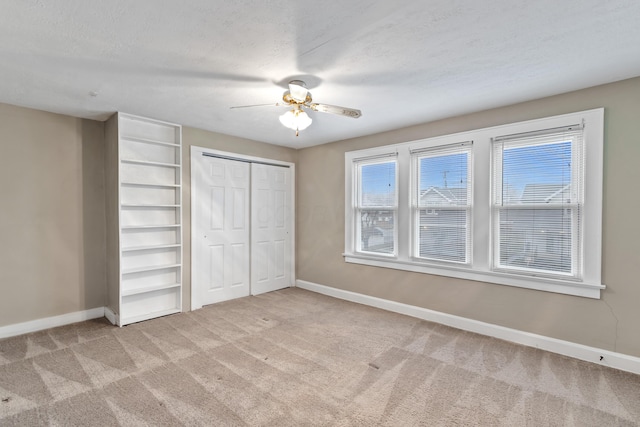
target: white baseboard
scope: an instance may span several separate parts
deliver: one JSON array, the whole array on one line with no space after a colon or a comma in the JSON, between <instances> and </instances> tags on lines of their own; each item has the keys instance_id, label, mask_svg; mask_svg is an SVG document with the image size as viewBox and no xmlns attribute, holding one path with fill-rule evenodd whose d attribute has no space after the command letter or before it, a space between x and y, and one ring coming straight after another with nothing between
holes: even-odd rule
<instances>
[{"instance_id":1,"label":"white baseboard","mask_svg":"<svg viewBox=\"0 0 640 427\"><path fill-rule=\"evenodd\" d=\"M114 325L118 325L118 316L113 310L108 307L104 307L104 317L106 317L108 321Z\"/></svg>"},{"instance_id":2,"label":"white baseboard","mask_svg":"<svg viewBox=\"0 0 640 427\"><path fill-rule=\"evenodd\" d=\"M390 311L453 327L462 330L473 332L540 349L636 374L640 374L640 358L632 356L544 336L444 313L366 295L343 290L322 285L302 280L296 280L297 287L329 296Z\"/></svg>"},{"instance_id":3,"label":"white baseboard","mask_svg":"<svg viewBox=\"0 0 640 427\"><path fill-rule=\"evenodd\" d=\"M0 327L0 339L24 334L61 326L92 319L100 318L105 316L105 311L104 306L92 309L55 316Z\"/></svg>"}]
</instances>

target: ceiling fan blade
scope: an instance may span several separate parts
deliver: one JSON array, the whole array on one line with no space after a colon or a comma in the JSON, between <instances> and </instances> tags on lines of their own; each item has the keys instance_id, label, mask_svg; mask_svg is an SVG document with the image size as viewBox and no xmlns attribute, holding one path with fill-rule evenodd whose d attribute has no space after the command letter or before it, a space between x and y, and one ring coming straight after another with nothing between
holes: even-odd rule
<instances>
[{"instance_id":1,"label":"ceiling fan blade","mask_svg":"<svg viewBox=\"0 0 640 427\"><path fill-rule=\"evenodd\" d=\"M308 92L305 82L298 80L293 80L289 82L289 93L293 99L299 102L305 102Z\"/></svg>"},{"instance_id":2,"label":"ceiling fan blade","mask_svg":"<svg viewBox=\"0 0 640 427\"><path fill-rule=\"evenodd\" d=\"M288 104L278 103L269 103L267 104L256 104L250 105L234 106L230 107L230 109L249 108L253 107L272 106L277 106L275 107L284 106L288 106Z\"/></svg>"},{"instance_id":3,"label":"ceiling fan blade","mask_svg":"<svg viewBox=\"0 0 640 427\"><path fill-rule=\"evenodd\" d=\"M344 107L330 105L324 104L313 103L308 105L308 107L315 111L341 115L349 117L356 118L360 117L362 115L361 110Z\"/></svg>"}]
</instances>

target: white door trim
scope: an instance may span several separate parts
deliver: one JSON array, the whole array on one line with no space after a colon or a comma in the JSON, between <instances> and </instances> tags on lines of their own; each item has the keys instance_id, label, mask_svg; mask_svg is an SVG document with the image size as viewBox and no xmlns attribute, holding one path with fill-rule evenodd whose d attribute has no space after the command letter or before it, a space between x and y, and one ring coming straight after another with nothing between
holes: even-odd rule
<instances>
[{"instance_id":1,"label":"white door trim","mask_svg":"<svg viewBox=\"0 0 640 427\"><path fill-rule=\"evenodd\" d=\"M197 205L197 195L194 190L196 185L195 181L196 177L193 166L195 160L204 154L204 153L229 159L250 162L258 162L289 167L291 172L291 198L290 202L293 209L293 213L290 219L290 242L291 246L290 281L290 286L295 286L295 211L295 165L294 163L266 158L245 155L202 147L195 146L191 146L190 155L190 185L191 217L190 230L191 242L190 246L191 264L191 281L190 285L191 297L191 310L201 309L203 305L200 296L200 292L195 291L194 282L194 265L193 261L197 248L196 240L194 238L194 228L196 212L193 207Z\"/></svg>"}]
</instances>

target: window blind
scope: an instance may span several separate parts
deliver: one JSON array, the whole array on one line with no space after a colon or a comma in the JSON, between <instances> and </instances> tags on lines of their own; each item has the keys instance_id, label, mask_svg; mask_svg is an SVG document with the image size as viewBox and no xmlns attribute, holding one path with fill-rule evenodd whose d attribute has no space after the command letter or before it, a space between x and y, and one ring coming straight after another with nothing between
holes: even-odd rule
<instances>
[{"instance_id":1,"label":"window blind","mask_svg":"<svg viewBox=\"0 0 640 427\"><path fill-rule=\"evenodd\" d=\"M493 196L494 268L525 274L570 276L578 278L581 261L580 241L583 210L583 169L582 140L583 130L581 126L570 126L556 130L493 139Z\"/></svg>"},{"instance_id":2,"label":"window blind","mask_svg":"<svg viewBox=\"0 0 640 427\"><path fill-rule=\"evenodd\" d=\"M470 225L471 211L471 141L412 152L417 171L414 200L414 256L418 258L437 261L461 263L470 263L471 234Z\"/></svg>"}]
</instances>

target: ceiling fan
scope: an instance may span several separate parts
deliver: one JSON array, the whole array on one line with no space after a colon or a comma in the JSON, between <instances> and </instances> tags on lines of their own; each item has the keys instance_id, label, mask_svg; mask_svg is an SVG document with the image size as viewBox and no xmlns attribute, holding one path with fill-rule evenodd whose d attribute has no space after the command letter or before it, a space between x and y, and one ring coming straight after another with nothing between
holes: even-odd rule
<instances>
[{"instance_id":1,"label":"ceiling fan","mask_svg":"<svg viewBox=\"0 0 640 427\"><path fill-rule=\"evenodd\" d=\"M357 118L362 115L361 111L356 109L325 104L313 103L311 94L308 90L304 81L300 80L291 80L288 84L289 90L284 92L282 99L284 103L266 104L260 104L230 107L231 108L242 108L262 106L284 106L292 108L279 117L280 121L285 127L295 130L297 137L300 131L305 129L313 122L304 110L309 109L314 111L340 115L353 118Z\"/></svg>"}]
</instances>

